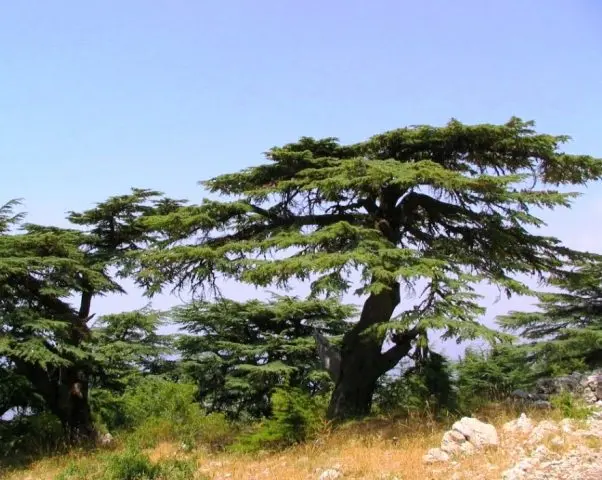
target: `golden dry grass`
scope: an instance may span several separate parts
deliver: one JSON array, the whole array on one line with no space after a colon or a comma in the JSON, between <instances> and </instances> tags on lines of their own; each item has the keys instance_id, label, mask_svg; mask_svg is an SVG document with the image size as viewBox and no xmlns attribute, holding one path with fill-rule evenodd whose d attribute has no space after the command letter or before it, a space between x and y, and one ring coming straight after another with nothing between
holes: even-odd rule
<instances>
[{"instance_id":1,"label":"golden dry grass","mask_svg":"<svg viewBox=\"0 0 602 480\"><path fill-rule=\"evenodd\" d=\"M316 441L294 447L282 452L249 455L213 454L200 451L183 453L177 444L163 441L147 452L153 462L173 457L193 459L197 463L199 478L255 480L266 479L298 480L317 479L324 469L335 468L343 472L345 480L358 479L397 479L401 480L454 479L486 480L499 479L501 473L517 460L507 449L500 448L487 451L444 466L423 464L422 458L428 449L439 445L442 435L451 422L435 422L424 417L404 420L374 419L341 427L333 432L324 432ZM51 480L70 463L80 460L93 461L94 454L74 453L44 460L34 463L26 470L12 472L5 480ZM511 409L493 406L475 413L475 417L498 426L517 417L517 412ZM537 419L551 413L528 412L532 418Z\"/></svg>"}]
</instances>

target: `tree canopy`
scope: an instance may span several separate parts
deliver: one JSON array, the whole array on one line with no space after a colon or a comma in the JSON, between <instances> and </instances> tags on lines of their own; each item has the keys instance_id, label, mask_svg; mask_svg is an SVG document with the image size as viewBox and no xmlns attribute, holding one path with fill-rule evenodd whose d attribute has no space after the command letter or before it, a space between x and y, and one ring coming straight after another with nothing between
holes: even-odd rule
<instances>
[{"instance_id":1,"label":"tree canopy","mask_svg":"<svg viewBox=\"0 0 602 480\"><path fill-rule=\"evenodd\" d=\"M354 310L334 300L301 300L289 297L278 297L269 302L252 301L241 303L225 299L215 302L199 301L174 309L170 317L187 334L180 337L177 347L181 355L180 365L198 385L201 403L209 411L224 412L235 418L245 415L257 418L270 415L271 397L277 387L295 388L312 395L328 392L331 382L329 374L324 368L316 352L315 331L328 336L331 343L348 329L347 319Z\"/></svg>"},{"instance_id":2,"label":"tree canopy","mask_svg":"<svg viewBox=\"0 0 602 480\"><path fill-rule=\"evenodd\" d=\"M327 416L336 420L369 414L375 394L380 409L404 402L407 412L431 401L441 413L467 403L467 397L480 392L502 396L538 375L574 367L587 368L601 364L601 269L598 255L572 250L555 238L540 233L542 211L570 207L578 193L569 191L602 177L602 160L560 150L569 137L537 133L533 123L514 118L502 125L466 125L454 120L441 127L418 125L390 131L346 145L334 138L308 138L268 150L265 163L201 182L212 198L195 203L172 199L155 190L134 188L125 195L113 196L85 211L68 213L69 228L27 224L15 200L0 208L0 414L13 413L20 418L52 415L71 440L96 438L98 421L113 428L129 428L161 410L147 395L157 395L169 404L167 420L207 415L222 428L227 420L272 418L268 437L310 431L322 396L331 396ZM164 312L148 307L120 313L95 312L95 299L104 295L124 295L121 279L133 280L149 297L168 291L187 294L190 300ZM482 324L486 306L477 291L484 282L509 295L533 295L539 300L539 312L512 312L500 319L501 331ZM484 337L496 346L486 355L469 351L464 361L454 366L434 348L433 335L459 341ZM240 302L224 297L219 285L253 284L261 292L275 291L271 299ZM553 292L534 292L525 278L535 278L555 288ZM515 332L530 343L510 348L501 341L511 338L504 330ZM357 293L361 307L342 304L344 294ZM401 363L403 374L394 381L383 375ZM11 435L7 421L0 421L0 441Z\"/></svg>"},{"instance_id":3,"label":"tree canopy","mask_svg":"<svg viewBox=\"0 0 602 480\"><path fill-rule=\"evenodd\" d=\"M378 377L398 363L430 329L438 329L457 339L496 335L477 322L483 311L473 285L483 281L497 285L508 294L529 292L529 288L517 278L521 274L545 276L582 257L553 238L533 232L543 224L534 210L569 206L576 195L558 187L583 184L601 177L602 161L586 155L570 155L559 150L569 137L536 133L533 123L514 118L502 125L466 125L454 120L444 127L416 126L393 130L356 144L343 145L334 138L316 139L302 137L298 142L270 149L266 154L268 163L202 182L211 193L229 197L225 200L206 200L197 205L183 205L168 214L148 217L146 226L164 235L164 242L140 255L139 281L153 294L168 285L200 291L215 288L218 277L262 286L290 287L293 281L309 282L312 297L338 295L354 287L354 272L360 276L355 292L367 295L359 320L345 336L341 351L341 369L331 403L330 416L341 417L367 414ZM400 284L410 290L421 284L425 287L418 301L393 318L393 312L401 301ZM393 345L383 352L386 338Z\"/></svg>"}]
</instances>

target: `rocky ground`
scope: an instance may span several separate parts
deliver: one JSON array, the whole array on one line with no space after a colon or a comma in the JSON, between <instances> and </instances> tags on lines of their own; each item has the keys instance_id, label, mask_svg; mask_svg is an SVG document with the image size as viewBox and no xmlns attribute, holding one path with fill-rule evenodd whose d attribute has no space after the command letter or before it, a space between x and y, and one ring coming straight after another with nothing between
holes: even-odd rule
<instances>
[{"instance_id":1,"label":"rocky ground","mask_svg":"<svg viewBox=\"0 0 602 480\"><path fill-rule=\"evenodd\" d=\"M424 457L424 463L441 466L438 470L433 471L435 478L449 478L455 480L469 478L473 480L494 478L491 473L484 470L496 468L494 465L486 465L483 471L462 471L462 459L468 456L477 456L493 449L504 452L509 457L515 459L513 465L501 474L502 480L602 480L602 414L598 410L588 420L578 421L567 419L557 422L550 420L535 422L523 414L517 419L505 424L499 433L493 426L472 418L464 418L455 424L452 429L444 434L439 448L432 448Z\"/></svg>"}]
</instances>

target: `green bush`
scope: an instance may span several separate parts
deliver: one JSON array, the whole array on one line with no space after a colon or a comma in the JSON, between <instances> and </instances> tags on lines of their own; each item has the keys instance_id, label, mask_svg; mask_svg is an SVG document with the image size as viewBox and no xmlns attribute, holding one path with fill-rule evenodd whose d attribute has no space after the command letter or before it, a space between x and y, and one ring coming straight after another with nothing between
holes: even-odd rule
<instances>
[{"instance_id":1,"label":"green bush","mask_svg":"<svg viewBox=\"0 0 602 480\"><path fill-rule=\"evenodd\" d=\"M202 477L195 476L196 467L195 462L191 460L169 459L153 464L148 457L134 448L121 453L97 457L93 461L73 462L57 476L55 480L79 480L83 479L90 480L191 480L195 478L199 479Z\"/></svg>"},{"instance_id":2,"label":"green bush","mask_svg":"<svg viewBox=\"0 0 602 480\"><path fill-rule=\"evenodd\" d=\"M236 451L249 452L266 449L282 448L306 441L314 436L319 430L322 424L322 406L316 398L310 396L299 389L277 389L271 397L272 413L271 417L263 422L254 432L242 436L232 449Z\"/></svg>"},{"instance_id":3,"label":"green bush","mask_svg":"<svg viewBox=\"0 0 602 480\"><path fill-rule=\"evenodd\" d=\"M155 479L159 477L160 470L158 466L152 464L147 456L141 453L134 451L127 451L124 453L111 455L108 459L104 475L103 480L147 480Z\"/></svg>"},{"instance_id":4,"label":"green bush","mask_svg":"<svg viewBox=\"0 0 602 480\"><path fill-rule=\"evenodd\" d=\"M194 461L190 460L169 459L161 462L157 465L158 469L158 478L166 480L190 480L195 478L196 465ZM202 480L197 474L197 479Z\"/></svg>"},{"instance_id":5,"label":"green bush","mask_svg":"<svg viewBox=\"0 0 602 480\"><path fill-rule=\"evenodd\" d=\"M113 431L125 427L127 422L125 416L124 406L122 397L109 390L99 389L90 389L89 401L94 422L97 429L101 431Z\"/></svg>"},{"instance_id":6,"label":"green bush","mask_svg":"<svg viewBox=\"0 0 602 480\"><path fill-rule=\"evenodd\" d=\"M132 432L128 437L128 444L148 448L161 441L177 441L189 446L200 445L213 449L221 449L232 442L237 433L235 426L228 422L224 415L218 413L206 414L200 407L196 399L196 389L194 385L174 383L163 380L149 378L126 391L121 401L125 420Z\"/></svg>"},{"instance_id":7,"label":"green bush","mask_svg":"<svg viewBox=\"0 0 602 480\"><path fill-rule=\"evenodd\" d=\"M176 383L157 378L150 377L142 380L126 390L121 399L126 425L132 427L141 425L151 418L159 418L169 420L175 423L184 423L201 413L200 408L196 400L197 387L190 384Z\"/></svg>"},{"instance_id":8,"label":"green bush","mask_svg":"<svg viewBox=\"0 0 602 480\"><path fill-rule=\"evenodd\" d=\"M186 421L174 423L169 419L158 417L150 418L131 432L127 437L127 444L134 446L138 446L142 448L149 448L162 441L176 441L188 447L199 446L214 450L221 450L233 442L238 432L237 427L228 421L223 414L215 413L206 415L199 409L196 415L186 417Z\"/></svg>"},{"instance_id":9,"label":"green bush","mask_svg":"<svg viewBox=\"0 0 602 480\"><path fill-rule=\"evenodd\" d=\"M467 349L464 358L459 361L456 366L457 371L458 401L461 411L468 413L492 401L498 401L506 398L516 389L529 389L536 377L536 373L530 363L527 351L519 347L511 346L499 346L490 351L484 352Z\"/></svg>"},{"instance_id":10,"label":"green bush","mask_svg":"<svg viewBox=\"0 0 602 480\"><path fill-rule=\"evenodd\" d=\"M447 360L442 356L431 352L428 357L419 364L408 370L401 377L395 378L388 376L382 378L377 388L374 402L376 410L381 413L411 415L416 413L437 416L456 409L456 394L453 382L451 370Z\"/></svg>"},{"instance_id":11,"label":"green bush","mask_svg":"<svg viewBox=\"0 0 602 480\"><path fill-rule=\"evenodd\" d=\"M551 396L550 400L552 407L560 412L564 418L569 418L577 420L585 420L592 414L592 408L586 404L584 400L578 398L566 390L556 395Z\"/></svg>"},{"instance_id":12,"label":"green bush","mask_svg":"<svg viewBox=\"0 0 602 480\"><path fill-rule=\"evenodd\" d=\"M54 452L59 448L65 445L64 431L58 418L51 414L46 412L30 415L25 415L14 417L11 421L0 422L0 444L2 447L0 450L0 458L8 458L23 457Z\"/></svg>"}]
</instances>

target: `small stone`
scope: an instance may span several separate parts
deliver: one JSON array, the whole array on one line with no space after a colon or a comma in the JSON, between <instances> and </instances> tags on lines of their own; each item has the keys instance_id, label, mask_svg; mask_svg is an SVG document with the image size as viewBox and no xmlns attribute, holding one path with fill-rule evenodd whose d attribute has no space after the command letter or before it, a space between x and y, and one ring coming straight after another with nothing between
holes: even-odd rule
<instances>
[{"instance_id":1,"label":"small stone","mask_svg":"<svg viewBox=\"0 0 602 480\"><path fill-rule=\"evenodd\" d=\"M572 419L565 418L567 419L563 419L560 423L560 428L563 433L567 434L573 432L574 428Z\"/></svg>"},{"instance_id":2,"label":"small stone","mask_svg":"<svg viewBox=\"0 0 602 480\"><path fill-rule=\"evenodd\" d=\"M99 444L102 446L108 446L112 444L114 440L113 436L109 433L105 433L104 435L100 436L99 440Z\"/></svg>"},{"instance_id":3,"label":"small stone","mask_svg":"<svg viewBox=\"0 0 602 480\"><path fill-rule=\"evenodd\" d=\"M554 422L547 420L543 420L534 428L529 437L528 442L530 444L536 444L541 442L546 437L550 435L559 433L559 428Z\"/></svg>"},{"instance_id":4,"label":"small stone","mask_svg":"<svg viewBox=\"0 0 602 480\"><path fill-rule=\"evenodd\" d=\"M543 445L539 445L534 451L532 455L532 458L539 460L541 460L545 458L550 455L551 452L550 452L548 448Z\"/></svg>"},{"instance_id":5,"label":"small stone","mask_svg":"<svg viewBox=\"0 0 602 480\"><path fill-rule=\"evenodd\" d=\"M450 459L450 455L441 449L439 448L432 448L425 454L423 458L423 462L429 464L441 462L448 462Z\"/></svg>"},{"instance_id":6,"label":"small stone","mask_svg":"<svg viewBox=\"0 0 602 480\"><path fill-rule=\"evenodd\" d=\"M562 437L558 436L556 436L552 438L550 442L552 446L557 447L562 447L564 444L565 443Z\"/></svg>"},{"instance_id":7,"label":"small stone","mask_svg":"<svg viewBox=\"0 0 602 480\"><path fill-rule=\"evenodd\" d=\"M533 423L523 412L518 419L509 422L505 424L502 428L505 433L530 433L534 427Z\"/></svg>"},{"instance_id":8,"label":"small stone","mask_svg":"<svg viewBox=\"0 0 602 480\"><path fill-rule=\"evenodd\" d=\"M551 402L544 400L540 400L533 402L531 405L532 407L540 409L550 409L553 407L552 406Z\"/></svg>"},{"instance_id":9,"label":"small stone","mask_svg":"<svg viewBox=\"0 0 602 480\"><path fill-rule=\"evenodd\" d=\"M319 480L336 480L342 478L343 475L342 472L337 469L331 468L333 469L328 469L322 472L323 473L319 476Z\"/></svg>"}]
</instances>

